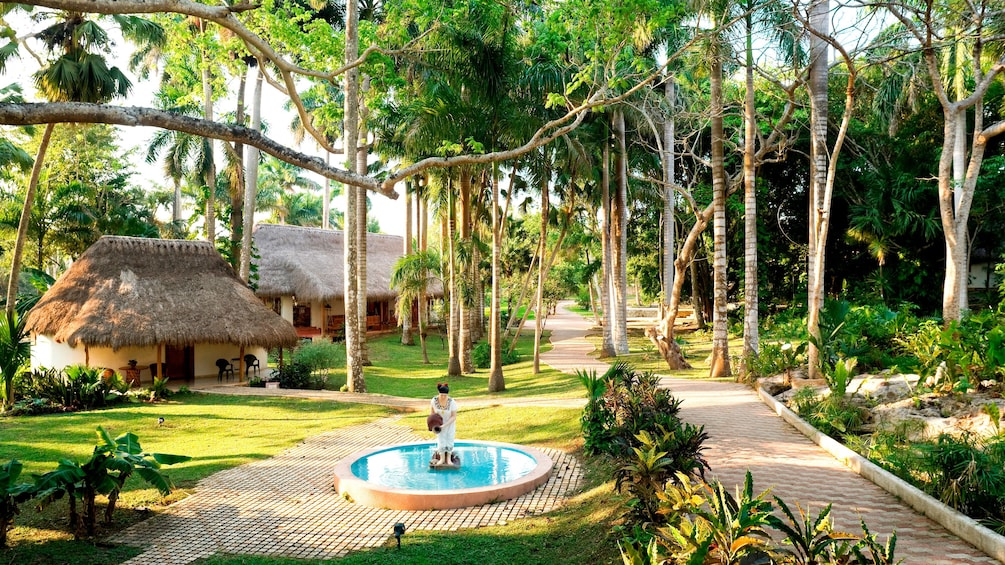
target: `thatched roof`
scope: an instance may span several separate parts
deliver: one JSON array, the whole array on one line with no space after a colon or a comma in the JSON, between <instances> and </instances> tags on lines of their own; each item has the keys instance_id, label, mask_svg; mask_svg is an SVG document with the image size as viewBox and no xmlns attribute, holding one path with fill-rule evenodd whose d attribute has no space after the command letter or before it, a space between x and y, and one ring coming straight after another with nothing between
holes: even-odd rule
<instances>
[{"instance_id":1,"label":"thatched roof","mask_svg":"<svg viewBox=\"0 0 1005 565\"><path fill-rule=\"evenodd\" d=\"M296 296L298 300L308 301L341 299L344 295L344 263L343 248L344 232L286 225L258 224L254 233L254 244L260 257L256 260L258 268L257 294L262 297ZM367 233L367 300L384 300L396 298L397 293L390 286L392 270L398 259L403 256L403 237Z\"/></svg>"},{"instance_id":2,"label":"thatched roof","mask_svg":"<svg viewBox=\"0 0 1005 565\"><path fill-rule=\"evenodd\" d=\"M28 315L27 328L34 333L52 336L57 341L76 347L78 342L90 346L109 346L115 349L127 346L148 346L162 344L176 346L211 343L269 347L294 345L298 339L292 325L264 305L238 277L210 243L201 241L150 239L105 235L84 252L41 299Z\"/></svg>"}]
</instances>

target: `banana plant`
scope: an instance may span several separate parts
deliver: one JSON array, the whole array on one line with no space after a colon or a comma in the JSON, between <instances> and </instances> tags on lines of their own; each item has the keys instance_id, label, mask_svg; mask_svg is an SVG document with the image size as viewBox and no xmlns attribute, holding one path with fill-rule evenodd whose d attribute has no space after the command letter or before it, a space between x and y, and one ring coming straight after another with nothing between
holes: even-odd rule
<instances>
[{"instance_id":1,"label":"banana plant","mask_svg":"<svg viewBox=\"0 0 1005 565\"><path fill-rule=\"evenodd\" d=\"M19 512L19 505L33 498L37 492L34 484L16 482L23 468L22 463L13 458L12 460L0 466L0 549L6 548L7 532L15 517Z\"/></svg>"},{"instance_id":2,"label":"banana plant","mask_svg":"<svg viewBox=\"0 0 1005 565\"><path fill-rule=\"evenodd\" d=\"M68 495L70 509L70 524L78 538L82 530L89 537L95 534L96 508L97 494L106 495L108 502L105 513L105 524L111 523L118 497L128 478L136 474L166 496L173 488L173 483L160 470L161 465L171 465L191 460L188 456L144 452L135 433L127 433L113 439L100 425L97 430L99 441L90 459L82 464L66 459L60 461L57 469L36 478L43 506ZM83 503L84 511L82 517L76 510L77 498Z\"/></svg>"}]
</instances>

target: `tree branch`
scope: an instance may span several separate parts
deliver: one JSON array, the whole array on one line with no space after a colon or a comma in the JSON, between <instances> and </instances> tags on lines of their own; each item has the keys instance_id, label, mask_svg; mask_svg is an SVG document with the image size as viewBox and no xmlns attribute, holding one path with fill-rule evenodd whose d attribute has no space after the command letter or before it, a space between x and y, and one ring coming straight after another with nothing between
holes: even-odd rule
<instances>
[{"instance_id":1,"label":"tree branch","mask_svg":"<svg viewBox=\"0 0 1005 565\"><path fill-rule=\"evenodd\" d=\"M0 103L0 123L12 125L30 125L56 123L101 123L128 126L146 126L188 133L194 135L250 145L281 160L349 185L358 186L394 199L398 196L392 186L382 187L372 178L326 165L320 158L298 152L263 135L259 132L243 126L227 125L155 109L139 107L126 107L74 102L67 103L7 104Z\"/></svg>"}]
</instances>

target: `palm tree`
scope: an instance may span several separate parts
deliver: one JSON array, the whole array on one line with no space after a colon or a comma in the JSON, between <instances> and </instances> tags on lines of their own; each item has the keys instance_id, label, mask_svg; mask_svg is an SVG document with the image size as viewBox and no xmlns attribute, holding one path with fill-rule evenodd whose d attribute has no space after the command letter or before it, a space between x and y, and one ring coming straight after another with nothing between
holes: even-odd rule
<instances>
[{"instance_id":1,"label":"palm tree","mask_svg":"<svg viewBox=\"0 0 1005 565\"><path fill-rule=\"evenodd\" d=\"M56 20L36 35L49 53L56 56L34 75L35 85L40 94L51 101L74 101L96 103L106 102L118 96L126 95L132 84L118 67L108 67L103 54L111 50L108 33L97 24L100 19L110 20L118 25L126 39L137 44L159 44L164 42L163 28L149 20L135 16L99 16L93 19L86 14L74 12L47 12L44 17ZM26 192L13 252L10 277L8 282L7 313L13 312L25 241L38 181L55 124L47 124L36 157ZM14 53L8 50L0 61L0 72L5 71L7 59Z\"/></svg>"},{"instance_id":2,"label":"palm tree","mask_svg":"<svg viewBox=\"0 0 1005 565\"><path fill-rule=\"evenodd\" d=\"M397 290L396 314L400 325L411 318L413 304L418 303L418 330L424 363L430 364L426 346L426 310L424 302L428 287L438 281L442 286L441 259L440 254L434 250L417 250L412 253L404 256L398 260L394 267L390 282L391 286Z\"/></svg>"}]
</instances>

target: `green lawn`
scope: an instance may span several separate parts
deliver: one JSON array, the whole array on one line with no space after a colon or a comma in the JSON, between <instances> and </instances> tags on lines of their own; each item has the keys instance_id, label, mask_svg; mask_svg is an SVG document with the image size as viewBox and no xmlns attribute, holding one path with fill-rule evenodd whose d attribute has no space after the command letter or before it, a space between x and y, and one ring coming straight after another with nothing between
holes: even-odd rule
<instances>
[{"instance_id":1,"label":"green lawn","mask_svg":"<svg viewBox=\"0 0 1005 565\"><path fill-rule=\"evenodd\" d=\"M128 481L111 526L101 528L100 534L109 534L148 517L147 512L133 510L142 506L157 512L166 503L182 498L198 480L215 472L255 460L267 458L311 436L340 427L358 424L391 413L387 408L367 405L352 405L327 401L197 394L184 394L171 401L153 404L138 403L97 411L15 418L0 418L0 443L4 462L14 458L25 464L22 480L29 480L29 473L42 473L55 468L57 459L68 458L82 463L89 457L96 442L96 427L100 425L114 436L127 432L136 433L145 451L190 455L191 461L162 469L180 489L163 501L158 492L135 477ZM138 550L130 548L118 548L73 541L66 524L66 503L60 500L40 514L26 504L9 535L9 543L14 547L0 553L2 563L61 563L88 564L120 563Z\"/></svg>"},{"instance_id":2,"label":"green lawn","mask_svg":"<svg viewBox=\"0 0 1005 565\"><path fill-rule=\"evenodd\" d=\"M535 375L532 370L533 354L533 332L523 331L516 350L520 357L520 362L502 367L507 390L493 395L488 392L489 369L476 369L475 374L446 378L447 354L445 340L441 346L439 337L431 337L427 343L430 365L423 364L420 346L402 346L398 334L386 335L368 341L370 356L373 365L364 369L368 392L413 398L431 398L436 392L436 383L445 380L450 383L452 395L461 398L484 397L521 398L530 396L556 398L581 398L586 394L574 376L561 373L542 363L540 374ZM546 341L542 347L542 351L550 351L551 345ZM344 381L344 371L335 373Z\"/></svg>"}]
</instances>

